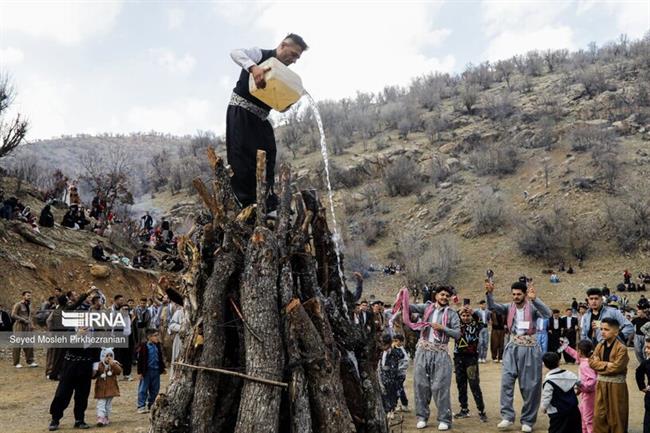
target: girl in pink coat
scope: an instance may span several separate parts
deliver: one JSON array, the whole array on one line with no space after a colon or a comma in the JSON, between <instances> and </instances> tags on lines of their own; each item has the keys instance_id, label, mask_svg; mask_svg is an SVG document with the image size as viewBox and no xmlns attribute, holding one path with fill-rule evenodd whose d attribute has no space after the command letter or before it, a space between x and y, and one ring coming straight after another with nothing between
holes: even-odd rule
<instances>
[{"instance_id":1,"label":"girl in pink coat","mask_svg":"<svg viewBox=\"0 0 650 433\"><path fill-rule=\"evenodd\" d=\"M579 406L582 418L582 433L593 433L593 422L595 395L595 391L597 379L597 374L589 365L589 358L593 352L593 344L590 340L584 339L579 342L577 346L577 351L568 345L568 340L563 338L563 343L560 351L564 351L579 362L579 379L578 394L581 396Z\"/></svg>"}]
</instances>

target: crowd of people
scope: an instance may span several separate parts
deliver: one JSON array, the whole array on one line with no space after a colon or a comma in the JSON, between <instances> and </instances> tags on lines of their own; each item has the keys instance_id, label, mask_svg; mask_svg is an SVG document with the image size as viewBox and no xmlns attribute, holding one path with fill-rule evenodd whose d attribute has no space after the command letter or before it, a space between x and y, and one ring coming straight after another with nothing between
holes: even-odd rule
<instances>
[{"instance_id":1,"label":"crowd of people","mask_svg":"<svg viewBox=\"0 0 650 433\"><path fill-rule=\"evenodd\" d=\"M135 365L139 380L135 411L141 414L148 413L160 389L160 377L179 355L181 347L179 333L183 319L182 300L171 301L167 295L160 295L156 285L152 284L152 295L138 300L128 299L119 294L114 296L111 303L98 288L92 287L84 293L69 291L65 293L59 288L37 310L31 305L32 295L30 291L23 291L21 300L14 305L10 312L4 311L0 305L0 330L18 332L28 332L34 329L35 324L45 326L50 332L88 332L80 328L75 330L63 326L62 315L63 311L104 311L122 315L126 326L114 328L110 332L121 333L128 341L128 347L106 348L48 348L46 355L45 378L59 382L50 406L51 421L48 430L53 431L58 429L65 410L74 396L74 428L88 429L84 414L87 407L93 379L95 380L94 397L96 401L97 426L109 425L113 398L120 396L118 379L129 381L133 380L132 370ZM21 355L28 367L39 367L35 361L33 347L13 348L13 363L16 369L22 368Z\"/></svg>"},{"instance_id":2,"label":"crowd of people","mask_svg":"<svg viewBox=\"0 0 650 433\"><path fill-rule=\"evenodd\" d=\"M430 298L423 303L411 303L409 289L401 288L393 304L363 298L363 277L356 272L357 286L353 295L357 306L351 314L352 322L376 339L375 359L384 408L390 420L398 411L411 411L404 385L409 365L412 359L416 428L427 428L431 414L431 400L435 403L437 428L442 431L450 429L453 422L471 417L468 388L472 395L480 422L489 422L480 376L481 365L490 361L501 365L499 429L510 429L517 418L514 406L515 383L519 388L523 403L519 417L522 432L531 432L541 411L549 416L549 432L627 432L629 399L626 375L629 360L626 347L632 346L640 364L635 373L638 389L645 394L645 407L650 408L650 301L641 295L634 308L606 288L589 288L582 303L575 298L563 311L548 308L538 296L530 278L523 276L510 286L511 302L497 303L493 276L485 280L485 298L472 305L471 300L461 298L452 286L436 286L422 293ZM134 410L138 413L148 413L160 389L160 376L178 357L182 343L179 333L183 319L182 299L173 301L152 283L150 296L134 300L118 294L110 300L94 286L83 294L57 289L37 310L31 306L31 293L26 290L8 314L0 308L0 329L12 324L13 331L31 331L35 323L53 331L64 331L61 321L62 311L108 311L124 315L126 326L112 330L127 337L129 346L101 350L97 348L51 348L47 350L45 372L47 379L59 381L50 409L50 430L56 430L74 394L74 427L89 428L84 418L93 378L95 382L97 425L107 425L110 421L112 399L120 395L118 379L133 380L132 369L136 365L139 383ZM13 350L15 368L22 368L21 355L28 367L37 367L32 348ZM451 388L454 375L458 394L458 410L452 412ZM560 368L563 359L566 364L578 364L578 375ZM643 431L650 429L650 410L646 410Z\"/></svg>"},{"instance_id":3,"label":"crowd of people","mask_svg":"<svg viewBox=\"0 0 650 433\"><path fill-rule=\"evenodd\" d=\"M589 288L583 303L574 298L563 312L549 308L538 298L531 279L523 276L511 286L511 303L499 304L494 298L493 273L485 282L486 297L473 308L469 299L460 300L455 289L449 286L433 286L420 292L427 300L419 304L409 303L409 289L401 289L393 305L377 300L362 299L362 284L358 283L354 298L357 302L353 315L354 323L376 336L380 349L377 356L384 408L390 420L399 411L409 411L408 402L403 386L410 357L413 361L416 427L420 429L427 427L431 414L429 407L432 399L437 409L438 430L449 430L453 421L469 417L468 384L481 422L488 422L479 374L480 364L487 362L489 347L492 362L501 364L500 408L498 429L510 429L515 422L514 393L517 382L523 402L520 418L522 432L532 432L540 409L549 416L549 432L627 432L629 397L625 380L628 362L627 347L632 345L639 364L635 374L638 388L645 396L644 432L650 432L650 303L642 294L635 308L605 288ZM450 387L454 374L458 390L459 410L453 413L451 408ZM559 368L563 358L566 364L578 364L579 376Z\"/></svg>"}]
</instances>

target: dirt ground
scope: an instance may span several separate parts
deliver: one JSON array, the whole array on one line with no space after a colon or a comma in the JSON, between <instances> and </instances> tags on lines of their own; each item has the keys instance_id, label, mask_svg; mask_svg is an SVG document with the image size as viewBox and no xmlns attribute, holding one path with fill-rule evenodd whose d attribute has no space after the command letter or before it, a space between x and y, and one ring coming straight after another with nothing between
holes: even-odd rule
<instances>
[{"instance_id":1,"label":"dirt ground","mask_svg":"<svg viewBox=\"0 0 650 433\"><path fill-rule=\"evenodd\" d=\"M24 368L20 370L13 369L10 351L0 349L0 427L1 432L22 433L46 432L49 420L48 410L57 383L44 378L44 350L36 350L39 368ZM499 421L499 388L501 364L488 363L480 365L481 384L489 418L489 423L482 423L478 420L477 412L470 393L470 404L471 418L455 421L452 430L458 433L497 432L496 425ZM136 414L137 381L119 381L122 396L114 399L111 425L100 429L95 426L91 429L109 433L146 433L148 429L148 415ZM630 349L630 363L628 371L628 388L630 395L630 404L629 433L642 433L643 405L643 395L637 390L634 380L634 370L638 363ZM415 416L413 409L412 374L410 372L406 383L411 412L401 414L392 422L391 433L416 433ZM61 423L61 432L79 431L73 428L72 404L66 411ZM548 417L540 413L534 432L548 431ZM86 421L91 424L95 422L95 402L91 397L86 414ZM455 380L452 384L452 409L459 410ZM432 405L432 421L429 427L423 431L437 431L435 419L436 407ZM517 414L521 405L521 398L516 394L515 401ZM167 383L167 376L162 377L161 390ZM569 366L564 367L577 373L577 366ZM520 426L516 423L510 431L519 431Z\"/></svg>"}]
</instances>

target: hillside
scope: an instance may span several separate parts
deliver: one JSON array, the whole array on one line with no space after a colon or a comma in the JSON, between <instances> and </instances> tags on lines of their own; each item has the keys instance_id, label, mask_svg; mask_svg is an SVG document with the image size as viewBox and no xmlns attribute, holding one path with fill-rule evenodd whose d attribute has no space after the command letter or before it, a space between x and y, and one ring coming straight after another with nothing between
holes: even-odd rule
<instances>
[{"instance_id":1,"label":"hillside","mask_svg":"<svg viewBox=\"0 0 650 433\"><path fill-rule=\"evenodd\" d=\"M585 287L619 284L624 268L635 274L650 271L647 258L650 221L646 184L650 170L650 38L638 41L619 41L586 51L530 53L491 64L470 65L462 75L430 74L415 78L408 88L389 86L377 94L358 94L356 98L318 103L328 142L338 218L345 245L347 271L400 263L407 271L390 277L378 272L368 272L367 292L390 301L400 284L448 281L461 290L461 297L480 298L486 268L494 269L501 299L507 296L506 286L521 274L533 277L543 299L560 308L574 297L582 299ZM297 176L296 187L325 190L316 125L307 106L301 105L278 121L279 160L291 163ZM204 175L200 147L184 156L170 153L170 178L160 184L151 199L152 186L142 186L136 209L155 208L165 214L177 203L196 201L188 192L192 176ZM577 269L575 275L560 274L562 282L552 286L543 270L557 269L560 261ZM29 147L33 155L41 155L54 144L42 141ZM184 167L180 192L172 186L176 167ZM92 146L109 148L121 139L114 137L110 143L95 142ZM178 141L160 145L171 150Z\"/></svg>"},{"instance_id":2,"label":"hillside","mask_svg":"<svg viewBox=\"0 0 650 433\"><path fill-rule=\"evenodd\" d=\"M157 280L157 272L135 269L108 263L111 275L107 278L98 278L91 276L90 265L96 263L91 256L91 250L101 238L107 245L106 252L131 257L136 253L134 249L113 243L88 231L79 231L67 229L59 225L64 211L52 208L57 224L52 228L40 228L41 234L55 246L53 250L27 241L13 229L15 224L28 226L19 222L0 219L0 304L10 307L20 299L20 295L23 290L32 290L34 303L38 305L52 295L54 287L60 287L64 290L86 291L92 285L98 286L108 298L120 293L130 297L148 296L150 292L149 285ZM19 200L32 209L37 215L45 204L37 197L38 193L34 188L23 186L22 191L16 195ZM0 189L13 193L16 185L14 179L4 178L0 184Z\"/></svg>"}]
</instances>

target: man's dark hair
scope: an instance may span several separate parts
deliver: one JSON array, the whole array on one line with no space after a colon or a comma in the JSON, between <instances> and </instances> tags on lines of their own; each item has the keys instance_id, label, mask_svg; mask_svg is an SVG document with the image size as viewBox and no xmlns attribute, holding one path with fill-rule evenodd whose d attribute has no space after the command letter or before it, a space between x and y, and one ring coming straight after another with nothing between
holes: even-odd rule
<instances>
[{"instance_id":1,"label":"man's dark hair","mask_svg":"<svg viewBox=\"0 0 650 433\"><path fill-rule=\"evenodd\" d=\"M55 296L50 296L49 298L48 296L48 301L49 303L53 303L56 298Z\"/></svg>"},{"instance_id":2,"label":"man's dark hair","mask_svg":"<svg viewBox=\"0 0 650 433\"><path fill-rule=\"evenodd\" d=\"M552 312L554 314L558 314L561 312L557 309L553 309Z\"/></svg>"},{"instance_id":3,"label":"man's dark hair","mask_svg":"<svg viewBox=\"0 0 650 433\"><path fill-rule=\"evenodd\" d=\"M558 353L554 352L547 352L543 355L542 359L544 366L550 370L557 368L558 368L560 360L560 357Z\"/></svg>"},{"instance_id":4,"label":"man's dark hair","mask_svg":"<svg viewBox=\"0 0 650 433\"><path fill-rule=\"evenodd\" d=\"M601 319L601 323L605 323L609 325L618 329L620 328L620 323L615 319L611 317L608 317Z\"/></svg>"},{"instance_id":5,"label":"man's dark hair","mask_svg":"<svg viewBox=\"0 0 650 433\"><path fill-rule=\"evenodd\" d=\"M123 296L124 295L119 294L115 295L113 299L115 300L113 301L118 301L116 300L123 298Z\"/></svg>"},{"instance_id":6,"label":"man's dark hair","mask_svg":"<svg viewBox=\"0 0 650 433\"><path fill-rule=\"evenodd\" d=\"M589 296L595 295L602 296L602 289L598 288L589 288L586 293L588 297Z\"/></svg>"},{"instance_id":7,"label":"man's dark hair","mask_svg":"<svg viewBox=\"0 0 650 433\"><path fill-rule=\"evenodd\" d=\"M390 344L392 342L392 338L390 334L384 334L382 337L382 343L385 344Z\"/></svg>"},{"instance_id":8,"label":"man's dark hair","mask_svg":"<svg viewBox=\"0 0 650 433\"><path fill-rule=\"evenodd\" d=\"M127 298L127 303L130 302L134 302L134 299L133 298L129 298L128 300Z\"/></svg>"},{"instance_id":9,"label":"man's dark hair","mask_svg":"<svg viewBox=\"0 0 650 433\"><path fill-rule=\"evenodd\" d=\"M403 343L405 339L403 334L398 334L400 333L393 335L393 339L395 339Z\"/></svg>"},{"instance_id":10,"label":"man's dark hair","mask_svg":"<svg viewBox=\"0 0 650 433\"><path fill-rule=\"evenodd\" d=\"M289 33L284 39L284 40L289 39L299 46L304 52L310 48L308 46L302 37L296 34L292 33Z\"/></svg>"},{"instance_id":11,"label":"man's dark hair","mask_svg":"<svg viewBox=\"0 0 650 433\"><path fill-rule=\"evenodd\" d=\"M443 285L436 287L435 293L437 294L438 292L445 291L450 295L452 296L455 294L455 290L453 286L450 286Z\"/></svg>"},{"instance_id":12,"label":"man's dark hair","mask_svg":"<svg viewBox=\"0 0 650 433\"><path fill-rule=\"evenodd\" d=\"M482 305L486 303L486 301L484 300L480 300L479 303L479 305Z\"/></svg>"},{"instance_id":13,"label":"man's dark hair","mask_svg":"<svg viewBox=\"0 0 650 433\"><path fill-rule=\"evenodd\" d=\"M156 329L147 329L146 331L146 335L147 337L151 336L155 334L159 334L159 331Z\"/></svg>"},{"instance_id":14,"label":"man's dark hair","mask_svg":"<svg viewBox=\"0 0 650 433\"><path fill-rule=\"evenodd\" d=\"M56 287L55 286L54 291L57 291L62 292L62 289L60 287Z\"/></svg>"},{"instance_id":15,"label":"man's dark hair","mask_svg":"<svg viewBox=\"0 0 650 433\"><path fill-rule=\"evenodd\" d=\"M57 298L58 305L62 307L64 307L66 306L68 302L68 298L66 296L62 295Z\"/></svg>"},{"instance_id":16,"label":"man's dark hair","mask_svg":"<svg viewBox=\"0 0 650 433\"><path fill-rule=\"evenodd\" d=\"M527 289L526 283L521 281L516 281L518 282L513 283L511 287L511 291L514 290L519 290L525 293L526 293Z\"/></svg>"},{"instance_id":17,"label":"man's dark hair","mask_svg":"<svg viewBox=\"0 0 650 433\"><path fill-rule=\"evenodd\" d=\"M22 292L22 296L25 296L25 294L29 293L31 294L32 292L28 290L26 290Z\"/></svg>"},{"instance_id":18,"label":"man's dark hair","mask_svg":"<svg viewBox=\"0 0 650 433\"><path fill-rule=\"evenodd\" d=\"M149 300L145 297L141 297L140 299L141 303L142 301L146 302Z\"/></svg>"}]
</instances>

